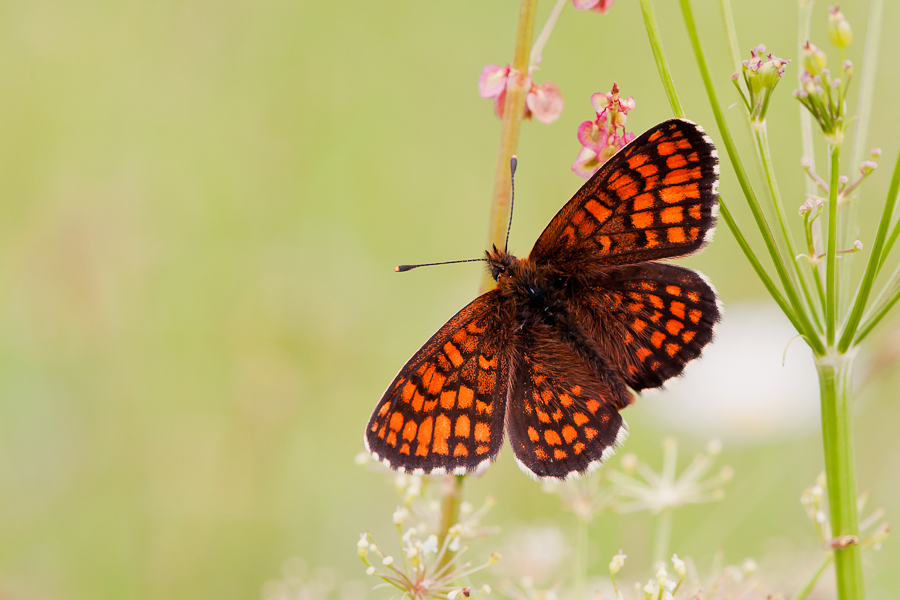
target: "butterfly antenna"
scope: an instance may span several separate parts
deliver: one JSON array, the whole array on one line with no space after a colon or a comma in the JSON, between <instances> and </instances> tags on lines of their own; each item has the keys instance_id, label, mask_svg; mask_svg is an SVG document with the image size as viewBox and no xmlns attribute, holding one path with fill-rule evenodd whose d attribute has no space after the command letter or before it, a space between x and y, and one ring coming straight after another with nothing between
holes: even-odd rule
<instances>
[{"instance_id":1,"label":"butterfly antenna","mask_svg":"<svg viewBox=\"0 0 900 600\"><path fill-rule=\"evenodd\" d=\"M405 272L419 267L461 263L467 262L486 261L486 258L478 258L476 259L470 259L449 261L443 262L419 264L408 264L400 265L395 267L395 272Z\"/></svg>"},{"instance_id":2,"label":"butterfly antenna","mask_svg":"<svg viewBox=\"0 0 900 600\"><path fill-rule=\"evenodd\" d=\"M511 188L510 209L510 213L504 252L508 251L508 241L511 229L514 199L514 179L517 166L517 159L516 155L513 155L510 160L510 178Z\"/></svg>"}]
</instances>

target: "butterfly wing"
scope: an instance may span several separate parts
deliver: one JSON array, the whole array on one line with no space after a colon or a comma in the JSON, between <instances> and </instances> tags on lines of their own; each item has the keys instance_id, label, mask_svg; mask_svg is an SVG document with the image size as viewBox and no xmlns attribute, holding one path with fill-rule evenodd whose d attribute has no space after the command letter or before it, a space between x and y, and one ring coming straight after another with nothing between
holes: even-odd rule
<instances>
[{"instance_id":1,"label":"butterfly wing","mask_svg":"<svg viewBox=\"0 0 900 600\"><path fill-rule=\"evenodd\" d=\"M674 119L662 123L645 132L607 161L557 214L539 237L529 258L539 264L570 265L583 269L590 263L607 266L633 263L685 255L698 250L714 231L717 210L718 160L712 141L698 125L684 119Z\"/></svg>"},{"instance_id":2,"label":"butterfly wing","mask_svg":"<svg viewBox=\"0 0 900 600\"><path fill-rule=\"evenodd\" d=\"M419 474L434 473L462 474L480 471L496 458L502 445L504 417L509 378L508 329L505 308L497 291L491 291L474 300L446 323L403 367L385 392L369 421L365 437L366 447L376 459L397 470Z\"/></svg>"},{"instance_id":3,"label":"butterfly wing","mask_svg":"<svg viewBox=\"0 0 900 600\"><path fill-rule=\"evenodd\" d=\"M714 290L704 276L692 270L672 265L652 262L606 269L568 299L578 316L578 321L603 350L603 354L614 369L621 373L628 385L635 390L657 387L683 371L687 363L699 356L704 346L712 340L714 326L720 320L720 307Z\"/></svg>"},{"instance_id":4,"label":"butterfly wing","mask_svg":"<svg viewBox=\"0 0 900 600\"><path fill-rule=\"evenodd\" d=\"M515 369L506 422L511 445L520 467L535 478L566 479L597 468L623 443L628 429L618 411L632 401L631 395L613 371L589 366L582 355L559 337L557 331L545 323L533 322L517 335Z\"/></svg>"}]
</instances>

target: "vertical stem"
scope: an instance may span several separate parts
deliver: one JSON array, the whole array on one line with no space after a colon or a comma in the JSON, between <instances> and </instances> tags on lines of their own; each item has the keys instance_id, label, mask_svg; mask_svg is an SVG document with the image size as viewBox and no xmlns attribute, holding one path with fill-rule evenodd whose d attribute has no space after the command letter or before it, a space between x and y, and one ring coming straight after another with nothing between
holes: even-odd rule
<instances>
[{"instance_id":1,"label":"vertical stem","mask_svg":"<svg viewBox=\"0 0 900 600\"><path fill-rule=\"evenodd\" d=\"M857 505L857 492L852 433L852 413L851 396L853 353L845 354L831 353L818 357L816 364L819 376L825 465L832 533L836 537L852 535L858 537L859 531ZM864 600L864 585L862 572L861 549L858 543L834 550L835 569L837 580L837 597L841 600Z\"/></svg>"},{"instance_id":2,"label":"vertical stem","mask_svg":"<svg viewBox=\"0 0 900 600\"><path fill-rule=\"evenodd\" d=\"M462 500L465 476L446 475L442 481L441 496L441 509L440 522L438 534L438 548L443 547L446 538L451 527L458 522L460 505ZM445 553L441 561L441 566L448 564L452 559L455 553L448 549Z\"/></svg>"},{"instance_id":3,"label":"vertical stem","mask_svg":"<svg viewBox=\"0 0 900 600\"><path fill-rule=\"evenodd\" d=\"M652 6L651 0L640 0L641 8L646 30L649 38L655 61L665 90L673 112L677 118L684 118L685 114L675 89L674 83L662 45L661 39Z\"/></svg>"},{"instance_id":4,"label":"vertical stem","mask_svg":"<svg viewBox=\"0 0 900 600\"><path fill-rule=\"evenodd\" d=\"M758 156L763 169L781 232L788 250L787 254L791 261L802 292L817 329L821 331L821 326L818 309L814 301L801 267L796 260L797 252L787 221L783 203L776 180L767 132L766 121L751 122L751 127L756 145Z\"/></svg>"},{"instance_id":5,"label":"vertical stem","mask_svg":"<svg viewBox=\"0 0 900 600\"><path fill-rule=\"evenodd\" d=\"M828 206L828 229L826 255L826 301L825 312L826 334L826 343L829 347L833 347L835 341L837 294L836 267L837 259L837 228L840 146L829 145L830 167L829 199Z\"/></svg>"},{"instance_id":6,"label":"vertical stem","mask_svg":"<svg viewBox=\"0 0 900 600\"><path fill-rule=\"evenodd\" d=\"M720 0L720 7L729 45L729 50L731 55L733 72L740 73L742 65L740 52L735 25L731 4L730 0Z\"/></svg>"},{"instance_id":7,"label":"vertical stem","mask_svg":"<svg viewBox=\"0 0 900 600\"><path fill-rule=\"evenodd\" d=\"M662 510L656 518L654 539L651 557L655 568L655 565L660 562L665 563L671 538L673 510L670 506Z\"/></svg>"},{"instance_id":8,"label":"vertical stem","mask_svg":"<svg viewBox=\"0 0 900 600\"><path fill-rule=\"evenodd\" d=\"M586 584L587 574L588 532L588 521L575 515L575 540L574 573L574 582L575 596L576 600L583 600L585 596L584 592Z\"/></svg>"},{"instance_id":9,"label":"vertical stem","mask_svg":"<svg viewBox=\"0 0 900 600\"><path fill-rule=\"evenodd\" d=\"M510 206L510 177L509 166L511 157L516 151L527 91L524 81L528 74L529 54L534 27L537 0L521 0L518 21L514 58L512 66L519 74L518 78L511 75L507 81L506 96L502 121L500 145L495 171L488 239L488 243L502 245L505 239ZM492 288L494 281L486 270L482 278L481 287L482 291Z\"/></svg>"}]
</instances>

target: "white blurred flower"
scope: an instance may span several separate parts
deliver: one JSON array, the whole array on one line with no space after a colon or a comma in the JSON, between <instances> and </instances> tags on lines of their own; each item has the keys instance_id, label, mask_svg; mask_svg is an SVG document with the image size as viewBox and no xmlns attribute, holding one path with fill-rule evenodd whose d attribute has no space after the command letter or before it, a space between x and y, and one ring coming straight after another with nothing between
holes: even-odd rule
<instances>
[{"instance_id":1,"label":"white blurred flower","mask_svg":"<svg viewBox=\"0 0 900 600\"><path fill-rule=\"evenodd\" d=\"M511 534L503 553L506 558L503 562L503 570L512 580L517 581L527 577L533 584L542 585L559 575L563 563L568 557L571 544L557 527L529 527L518 529Z\"/></svg>"},{"instance_id":2,"label":"white blurred flower","mask_svg":"<svg viewBox=\"0 0 900 600\"><path fill-rule=\"evenodd\" d=\"M788 320L774 306L744 305L728 305L721 323L716 327L714 341L705 349L701 358L688 364L683 376L667 383L665 394L648 394L636 405L654 420L700 438L724 438L729 444L740 443L754 444L804 434L815 427L819 419L818 383L811 350L797 336Z\"/></svg>"}]
</instances>

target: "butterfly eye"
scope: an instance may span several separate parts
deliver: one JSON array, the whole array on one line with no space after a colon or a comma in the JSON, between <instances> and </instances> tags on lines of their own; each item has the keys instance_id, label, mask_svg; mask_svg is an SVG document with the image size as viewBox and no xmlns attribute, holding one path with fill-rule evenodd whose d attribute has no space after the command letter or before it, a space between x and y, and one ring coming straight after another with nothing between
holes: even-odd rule
<instances>
[{"instance_id":1,"label":"butterfly eye","mask_svg":"<svg viewBox=\"0 0 900 600\"><path fill-rule=\"evenodd\" d=\"M492 269L492 276L496 281L500 281L501 276L503 276L505 272L504 268L500 266L494 266Z\"/></svg>"}]
</instances>

